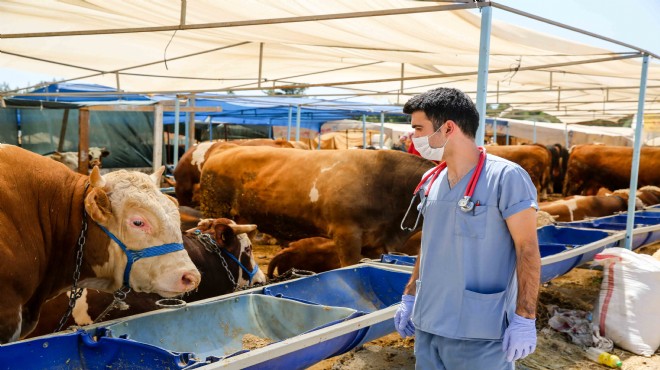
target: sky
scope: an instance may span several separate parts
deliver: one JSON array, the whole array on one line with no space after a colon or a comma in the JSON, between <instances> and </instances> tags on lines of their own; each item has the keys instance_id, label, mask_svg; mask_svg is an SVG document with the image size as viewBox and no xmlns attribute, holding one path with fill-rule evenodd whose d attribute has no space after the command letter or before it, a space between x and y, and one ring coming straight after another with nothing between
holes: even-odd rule
<instances>
[{"instance_id":1,"label":"sky","mask_svg":"<svg viewBox=\"0 0 660 370\"><path fill-rule=\"evenodd\" d=\"M555 21L579 28L627 43L660 55L660 0L603 0L595 1L573 0L495 0L501 4ZM523 17L498 9L493 10L493 19L504 21L569 39L617 51L622 50L609 43ZM41 74L28 73L17 70L0 68L0 83L5 82L11 87L23 87L43 81L50 81L59 77Z\"/></svg>"}]
</instances>

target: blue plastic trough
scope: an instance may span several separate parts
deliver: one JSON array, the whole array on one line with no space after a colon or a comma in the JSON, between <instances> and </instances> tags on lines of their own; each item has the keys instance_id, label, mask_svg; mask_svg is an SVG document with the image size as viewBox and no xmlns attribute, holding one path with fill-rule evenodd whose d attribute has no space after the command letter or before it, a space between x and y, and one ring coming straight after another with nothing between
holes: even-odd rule
<instances>
[{"instance_id":1,"label":"blue plastic trough","mask_svg":"<svg viewBox=\"0 0 660 370\"><path fill-rule=\"evenodd\" d=\"M637 231L633 231L632 250L636 249L644 245L660 240L660 212L654 211L640 211L635 213L634 225L635 229L652 227L651 230L641 232ZM616 232L625 232L626 228L627 218L626 214L598 218L587 221L579 221L558 223L558 225L572 227L593 229L607 231L611 233ZM620 240L615 246L620 247L624 247L624 241ZM654 228L652 226L659 226Z\"/></svg>"},{"instance_id":2,"label":"blue plastic trough","mask_svg":"<svg viewBox=\"0 0 660 370\"><path fill-rule=\"evenodd\" d=\"M410 278L410 273L395 271L385 270L370 266L358 266L358 267L325 272L311 277L274 285L264 288L264 294L318 304L332 306L348 307L363 313L370 313L399 303L406 284ZM358 342L354 343L348 348L343 348L333 356L345 352L361 344L388 334L394 331L393 318L361 330L357 335ZM409 258L415 257L405 256Z\"/></svg>"},{"instance_id":3,"label":"blue plastic trough","mask_svg":"<svg viewBox=\"0 0 660 370\"><path fill-rule=\"evenodd\" d=\"M258 338L276 342L362 315L353 309L342 307L332 307L308 304L256 294L246 294L222 300L190 305L184 308L144 315L119 321L102 329L109 336L126 338L180 352L193 352L199 359L206 359L196 366L247 352L242 342L246 338ZM256 365L249 369L299 369L307 367L332 355L342 348L346 348L356 341L356 334L350 333Z\"/></svg>"},{"instance_id":4,"label":"blue plastic trough","mask_svg":"<svg viewBox=\"0 0 660 370\"><path fill-rule=\"evenodd\" d=\"M79 331L78 332L38 338L0 346L0 368L7 370L78 369L104 370L113 369L161 369L166 370L183 369L196 363L190 353L175 353L153 346L128 340L102 337L95 342L87 332Z\"/></svg>"},{"instance_id":5,"label":"blue plastic trough","mask_svg":"<svg viewBox=\"0 0 660 370\"><path fill-rule=\"evenodd\" d=\"M541 282L545 283L557 277L565 274L575 267L593 260L595 256L606 248L616 246L617 240L608 240L610 234L604 231L551 226L545 226L537 230L540 251L542 264L541 271Z\"/></svg>"},{"instance_id":6,"label":"blue plastic trough","mask_svg":"<svg viewBox=\"0 0 660 370\"><path fill-rule=\"evenodd\" d=\"M610 238L610 233L604 231L552 226L545 226L537 230L540 251L542 259L541 280L544 283L564 274L573 268L586 262L593 260L594 256L605 248L615 246L617 241ZM414 256L384 255L380 258L382 263L407 266L413 266L416 260Z\"/></svg>"}]
</instances>

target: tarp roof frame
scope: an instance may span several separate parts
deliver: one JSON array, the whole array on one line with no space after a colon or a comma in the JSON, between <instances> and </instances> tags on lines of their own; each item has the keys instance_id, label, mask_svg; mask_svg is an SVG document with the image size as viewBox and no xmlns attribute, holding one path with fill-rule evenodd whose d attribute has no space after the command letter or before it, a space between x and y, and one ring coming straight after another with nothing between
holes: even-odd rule
<instances>
[{"instance_id":1,"label":"tarp roof frame","mask_svg":"<svg viewBox=\"0 0 660 370\"><path fill-rule=\"evenodd\" d=\"M135 92L182 92L258 90L280 85L336 86L346 90L348 94L388 95L393 103L404 89L399 101L403 102L410 96L436 86L456 86L475 96L479 50L480 16L471 10L475 4L458 1L453 4L394 0L356 1L194 1L131 2L93 0L89 1L46 2L25 0L0 2L0 66L35 71L76 79L89 76L86 80ZM491 32L488 89L488 103L510 103L519 109L543 110L569 123L599 118L612 120L636 112L641 68L640 49L613 44L617 51L600 49L499 22L495 11ZM660 112L660 65L650 63L645 112ZM496 3L486 3L498 9L513 10Z\"/></svg>"}]
</instances>

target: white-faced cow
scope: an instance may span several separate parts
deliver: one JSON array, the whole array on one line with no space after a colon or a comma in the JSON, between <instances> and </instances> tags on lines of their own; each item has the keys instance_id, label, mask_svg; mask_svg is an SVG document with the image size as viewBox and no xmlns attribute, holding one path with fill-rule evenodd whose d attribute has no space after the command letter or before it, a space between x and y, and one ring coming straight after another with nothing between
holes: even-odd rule
<instances>
[{"instance_id":1,"label":"white-faced cow","mask_svg":"<svg viewBox=\"0 0 660 370\"><path fill-rule=\"evenodd\" d=\"M175 193L180 205L196 207L199 203L197 196L201 172L205 161L216 152L228 147L238 146L269 146L283 148L294 148L294 145L285 140L259 139L252 139L248 140L236 140L228 142L224 141L208 142L201 143L191 148L183 154L174 171L175 182Z\"/></svg>"},{"instance_id":2,"label":"white-faced cow","mask_svg":"<svg viewBox=\"0 0 660 370\"><path fill-rule=\"evenodd\" d=\"M206 160L201 177L201 209L206 217L228 217L241 222L257 223L260 230L284 241L316 236L330 237L336 244L342 267L359 262L362 248L373 248L392 251L404 244L410 233L401 230L399 226L409 204L412 193L426 171L433 167L434 163L425 159L397 151L352 150L344 151L317 151L287 150L265 147L233 147L215 154Z\"/></svg>"},{"instance_id":3,"label":"white-faced cow","mask_svg":"<svg viewBox=\"0 0 660 370\"><path fill-rule=\"evenodd\" d=\"M2 298L0 302L0 342L4 343L24 337L34 328L42 305L45 301L65 291L74 284L74 271L80 274L77 286L111 292L128 285L135 291L153 292L166 297L176 296L194 289L198 286L201 277L182 245L179 214L175 200L161 193L156 186L164 168L150 176L136 172L118 171L101 176L96 166L89 177L76 173L47 158L11 145L0 145L0 283L2 287Z\"/></svg>"},{"instance_id":4,"label":"white-faced cow","mask_svg":"<svg viewBox=\"0 0 660 370\"><path fill-rule=\"evenodd\" d=\"M249 236L256 231L256 225L238 225L229 219L210 219L201 221L197 228L190 230L183 235L183 245L203 277L197 289L186 294L183 299L188 302L195 301L233 292L238 288L266 282L265 276L253 258L252 247ZM75 325L82 326L93 323L113 301L113 294L85 289L82 296L78 299L72 315L63 327ZM68 306L68 292L44 303L37 326L30 337L52 333L58 326L59 321ZM129 306L126 310L112 309L101 320L111 320L161 308L156 302L162 298L155 294L139 293L130 292L126 297L125 303ZM208 234L212 239L206 238L203 234Z\"/></svg>"},{"instance_id":5,"label":"white-faced cow","mask_svg":"<svg viewBox=\"0 0 660 370\"><path fill-rule=\"evenodd\" d=\"M52 159L62 163L74 171L78 171L78 152L59 152L57 151L51 154L47 154L46 156ZM108 150L104 147L90 147L88 151L88 163L89 169L93 169L94 165L100 168L102 167L102 158L106 157L110 154Z\"/></svg>"}]
</instances>

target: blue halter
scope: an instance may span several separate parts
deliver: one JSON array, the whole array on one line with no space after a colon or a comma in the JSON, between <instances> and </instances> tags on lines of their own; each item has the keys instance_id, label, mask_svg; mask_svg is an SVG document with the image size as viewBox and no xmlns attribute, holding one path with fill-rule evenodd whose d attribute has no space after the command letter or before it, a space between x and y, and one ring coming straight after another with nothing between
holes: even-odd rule
<instances>
[{"instance_id":1,"label":"blue halter","mask_svg":"<svg viewBox=\"0 0 660 370\"><path fill-rule=\"evenodd\" d=\"M242 270L247 274L249 278L248 280L249 284L252 284L252 280L254 276L259 270L259 269L258 265L255 265L254 270L250 271L232 254L226 249L224 248L220 248L222 252L223 252L234 261L235 261Z\"/></svg>"},{"instance_id":2,"label":"blue halter","mask_svg":"<svg viewBox=\"0 0 660 370\"><path fill-rule=\"evenodd\" d=\"M98 225L111 239L117 243L127 256L127 264L124 272L123 281L123 287L130 287L129 280L131 270L133 263L140 259L144 258L153 257L179 251L184 249L183 243L171 243L158 246L149 247L138 251L128 249L117 237L104 227L99 224Z\"/></svg>"}]
</instances>

